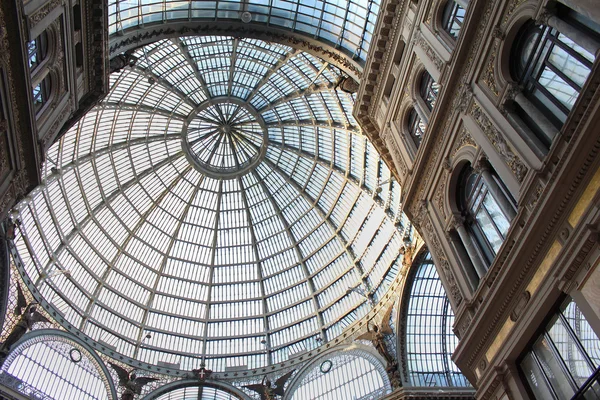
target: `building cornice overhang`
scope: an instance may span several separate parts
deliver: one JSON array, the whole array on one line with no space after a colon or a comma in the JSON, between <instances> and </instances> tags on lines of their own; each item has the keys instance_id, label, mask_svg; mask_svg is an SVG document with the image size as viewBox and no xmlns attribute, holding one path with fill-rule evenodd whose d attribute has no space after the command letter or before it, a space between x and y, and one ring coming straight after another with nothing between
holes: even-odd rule
<instances>
[{"instance_id":1,"label":"building cornice overhang","mask_svg":"<svg viewBox=\"0 0 600 400\"><path fill-rule=\"evenodd\" d=\"M75 111L72 116L68 119L60 129L54 140L55 141L63 135L108 94L109 88L109 67L108 46L109 42L108 33L108 5L106 1L102 0L93 0L83 3L86 23L89 28L86 31L85 39L87 43L86 53L88 78L90 83L90 89L88 93L80 99ZM44 151L53 143L49 143Z\"/></svg>"},{"instance_id":2,"label":"building cornice overhang","mask_svg":"<svg viewBox=\"0 0 600 400\"><path fill-rule=\"evenodd\" d=\"M381 9L373 35L373 41L370 47L355 104L354 115L364 132L369 138L383 158L397 180L400 181L399 173L393 161L391 153L381 138L380 129L375 122L374 111L377 95L382 85L382 81L387 74L383 72L388 70L391 55L394 49L392 48L396 38L400 31L400 22L404 16L408 0L384 0L382 4Z\"/></svg>"},{"instance_id":3,"label":"building cornice overhang","mask_svg":"<svg viewBox=\"0 0 600 400\"><path fill-rule=\"evenodd\" d=\"M230 36L256 39L283 44L316 56L338 67L355 80L360 81L363 71L363 67L358 59L354 58L349 52L323 39L318 39L303 34L258 23L245 23L237 21L221 20L217 21L200 21L168 22L157 24L147 24L142 27L138 27L111 35L109 39L109 58L162 39L184 36Z\"/></svg>"}]
</instances>

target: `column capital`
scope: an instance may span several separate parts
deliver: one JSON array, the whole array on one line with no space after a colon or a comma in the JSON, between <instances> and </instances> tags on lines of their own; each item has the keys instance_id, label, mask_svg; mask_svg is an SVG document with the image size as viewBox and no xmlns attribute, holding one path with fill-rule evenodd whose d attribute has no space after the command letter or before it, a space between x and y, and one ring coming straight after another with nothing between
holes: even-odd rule
<instances>
[{"instance_id":1,"label":"column capital","mask_svg":"<svg viewBox=\"0 0 600 400\"><path fill-rule=\"evenodd\" d=\"M465 224L465 219L462 215L454 213L451 217L450 220L450 227L455 230L457 231L460 229L464 228Z\"/></svg>"},{"instance_id":2,"label":"column capital","mask_svg":"<svg viewBox=\"0 0 600 400\"><path fill-rule=\"evenodd\" d=\"M543 8L538 15L536 19L536 24L544 25L548 25L550 18L555 15L554 14L546 8Z\"/></svg>"},{"instance_id":3,"label":"column capital","mask_svg":"<svg viewBox=\"0 0 600 400\"><path fill-rule=\"evenodd\" d=\"M481 175L482 173L491 171L490 170L490 166L488 160L486 156L483 156L478 159L477 159L473 165L473 170L474 168L475 172Z\"/></svg>"}]
</instances>

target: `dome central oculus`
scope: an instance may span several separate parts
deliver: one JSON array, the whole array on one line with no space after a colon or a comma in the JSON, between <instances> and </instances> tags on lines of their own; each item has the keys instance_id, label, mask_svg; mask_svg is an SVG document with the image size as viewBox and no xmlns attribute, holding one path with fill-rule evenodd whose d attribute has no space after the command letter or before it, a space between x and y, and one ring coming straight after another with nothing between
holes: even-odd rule
<instances>
[{"instance_id":1,"label":"dome central oculus","mask_svg":"<svg viewBox=\"0 0 600 400\"><path fill-rule=\"evenodd\" d=\"M238 99L232 98L211 99L201 105L193 116L188 119L182 144L188 159L200 172L215 178L231 179L245 174L264 158L268 141L267 131L264 121L257 111L250 105Z\"/></svg>"}]
</instances>

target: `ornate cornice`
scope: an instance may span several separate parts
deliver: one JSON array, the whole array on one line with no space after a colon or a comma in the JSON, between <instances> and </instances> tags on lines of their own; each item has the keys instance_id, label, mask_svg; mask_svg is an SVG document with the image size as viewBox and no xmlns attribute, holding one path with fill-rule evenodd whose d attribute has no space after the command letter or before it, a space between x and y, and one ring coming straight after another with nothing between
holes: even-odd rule
<instances>
[{"instance_id":1,"label":"ornate cornice","mask_svg":"<svg viewBox=\"0 0 600 400\"><path fill-rule=\"evenodd\" d=\"M399 160L399 164L393 163L395 158L387 147L386 142L381 140L380 132L371 115L373 105L378 96L377 92L382 88L381 80L388 74L382 73L387 70L391 54L395 51L392 47L401 28L401 22L408 0L387 0L382 4L370 49L355 104L354 113L363 130L372 142L398 181L402 181L399 173L405 175L406 171L402 166L403 162ZM396 165L400 165L401 171L397 170Z\"/></svg>"}]
</instances>

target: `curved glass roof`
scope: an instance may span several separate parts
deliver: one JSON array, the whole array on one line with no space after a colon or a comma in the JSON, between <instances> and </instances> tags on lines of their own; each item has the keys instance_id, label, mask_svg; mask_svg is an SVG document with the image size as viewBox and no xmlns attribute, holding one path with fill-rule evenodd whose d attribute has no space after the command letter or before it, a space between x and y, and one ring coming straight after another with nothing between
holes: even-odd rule
<instances>
[{"instance_id":1,"label":"curved glass roof","mask_svg":"<svg viewBox=\"0 0 600 400\"><path fill-rule=\"evenodd\" d=\"M197 368L203 360L208 368L220 372L232 367L255 368L285 361L295 353L313 348L338 336L346 326L367 312L383 296L402 263L402 233L397 227L404 217L399 214L400 187L352 118L353 97L334 88L342 74L336 67L310 55L279 44L228 37L187 37L160 41L137 50L138 64L111 76L112 88L107 97L48 151L43 185L17 206L21 226L15 242L27 274L42 295L60 311L68 324L118 353L153 364L166 361L183 369Z\"/></svg>"},{"instance_id":2,"label":"curved glass roof","mask_svg":"<svg viewBox=\"0 0 600 400\"><path fill-rule=\"evenodd\" d=\"M337 48L341 48L356 58L365 61L379 11L380 0L261 0L249 2L234 0L109 0L109 33L115 36L125 33L129 30L172 22L213 22L242 21L300 33L331 44Z\"/></svg>"},{"instance_id":3,"label":"curved glass roof","mask_svg":"<svg viewBox=\"0 0 600 400\"><path fill-rule=\"evenodd\" d=\"M465 377L451 359L453 353L458 343L458 339L453 332L454 314L450 306L449 301L429 251L425 250L417 258L414 262L410 280L410 296L406 299L407 303L405 316L406 352L409 385L416 386L449 386L468 387L469 383Z\"/></svg>"}]
</instances>

